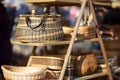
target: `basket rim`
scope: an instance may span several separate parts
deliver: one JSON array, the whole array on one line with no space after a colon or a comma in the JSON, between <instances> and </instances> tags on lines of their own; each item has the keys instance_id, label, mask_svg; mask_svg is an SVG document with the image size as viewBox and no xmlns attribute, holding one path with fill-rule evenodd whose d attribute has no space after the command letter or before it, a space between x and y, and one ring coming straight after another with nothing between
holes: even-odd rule
<instances>
[{"instance_id":1,"label":"basket rim","mask_svg":"<svg viewBox=\"0 0 120 80\"><path fill-rule=\"evenodd\" d=\"M8 74L14 75L12 74L22 76L23 75L27 75L25 76L30 75L35 75L39 73L42 73L48 69L47 67L43 67L39 66L40 67L36 66L38 67L34 66L26 66L28 67L22 66L16 66L6 65L2 65L1 68L3 71L4 72L8 72ZM33 70L32 68L36 68L39 69L35 71L37 72L29 72L31 73L27 72L23 73L24 72L20 73L22 72L17 72L11 71L6 69L6 67L11 68L9 67L18 68L25 68L23 69L28 68L29 68ZM40 70L40 68L41 68L41 69ZM40 72L41 71L43 72ZM4 74L4 73L3 72L3 74ZM28 75L28 73L29 73L29 74Z\"/></svg>"},{"instance_id":2,"label":"basket rim","mask_svg":"<svg viewBox=\"0 0 120 80\"><path fill-rule=\"evenodd\" d=\"M79 29L95 29L95 26L91 26L93 25L89 26L80 26Z\"/></svg>"},{"instance_id":3,"label":"basket rim","mask_svg":"<svg viewBox=\"0 0 120 80\"><path fill-rule=\"evenodd\" d=\"M22 14L18 17L27 17L27 16L31 17L29 16L34 17L38 17L45 16L45 14L37 14L33 15L29 14ZM59 14L48 14L50 15L46 15L49 17L55 15L57 17L61 17L61 15Z\"/></svg>"},{"instance_id":4,"label":"basket rim","mask_svg":"<svg viewBox=\"0 0 120 80\"><path fill-rule=\"evenodd\" d=\"M65 59L57 57L47 56L29 56L32 58L43 58L54 59L63 60Z\"/></svg>"}]
</instances>

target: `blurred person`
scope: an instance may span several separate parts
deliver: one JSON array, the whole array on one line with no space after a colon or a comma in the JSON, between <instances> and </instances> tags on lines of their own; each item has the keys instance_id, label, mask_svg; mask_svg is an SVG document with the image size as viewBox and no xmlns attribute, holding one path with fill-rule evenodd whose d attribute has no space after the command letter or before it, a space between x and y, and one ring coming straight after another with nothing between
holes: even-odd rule
<instances>
[{"instance_id":1,"label":"blurred person","mask_svg":"<svg viewBox=\"0 0 120 80\"><path fill-rule=\"evenodd\" d=\"M70 24L69 22L70 26L74 26L78 15L79 13L79 7L73 6L71 7L70 8L69 12L70 20Z\"/></svg>"},{"instance_id":2,"label":"blurred person","mask_svg":"<svg viewBox=\"0 0 120 80\"><path fill-rule=\"evenodd\" d=\"M104 16L107 11L105 12L106 11L102 8L98 8L96 11L96 16L97 20L100 25L103 24Z\"/></svg>"},{"instance_id":3,"label":"blurred person","mask_svg":"<svg viewBox=\"0 0 120 80\"><path fill-rule=\"evenodd\" d=\"M120 17L120 9L118 8L114 8L116 9L111 9L106 13L104 17L103 24L108 25L119 25L120 23L120 19L119 21Z\"/></svg>"},{"instance_id":4,"label":"blurred person","mask_svg":"<svg viewBox=\"0 0 120 80\"><path fill-rule=\"evenodd\" d=\"M6 9L10 20L11 26L12 27L13 27L15 23L14 22L15 17L16 13L16 8L13 4L13 2L12 4L13 0L5 0L1 2L4 4L4 5Z\"/></svg>"},{"instance_id":5,"label":"blurred person","mask_svg":"<svg viewBox=\"0 0 120 80\"><path fill-rule=\"evenodd\" d=\"M1 9L0 14L0 66L3 65L9 65L11 61L12 55L12 46L10 40L12 28L10 25L10 20L8 16L7 12L4 6L1 2L1 0L0 1L0 11ZM1 68L0 71L2 74Z\"/></svg>"},{"instance_id":6,"label":"blurred person","mask_svg":"<svg viewBox=\"0 0 120 80\"><path fill-rule=\"evenodd\" d=\"M15 12L14 21L14 25L12 29L13 29L12 33L12 37L14 40L15 36L14 37L16 29L19 19L19 16L23 14L27 14L29 10L29 8L27 4L22 0L12 0L12 3L16 10Z\"/></svg>"},{"instance_id":7,"label":"blurred person","mask_svg":"<svg viewBox=\"0 0 120 80\"><path fill-rule=\"evenodd\" d=\"M60 6L59 11L62 17L62 24L66 26L69 26L70 25L69 22L70 21L69 17L69 13L70 7L61 7Z\"/></svg>"},{"instance_id":8,"label":"blurred person","mask_svg":"<svg viewBox=\"0 0 120 80\"><path fill-rule=\"evenodd\" d=\"M39 14L44 13L44 8L45 7L41 6L37 9L37 13Z\"/></svg>"},{"instance_id":9,"label":"blurred person","mask_svg":"<svg viewBox=\"0 0 120 80\"><path fill-rule=\"evenodd\" d=\"M14 4L13 2L14 6L16 6L16 17L20 17L18 16L22 14L27 14L29 10L27 3L26 3L22 0L14 0Z\"/></svg>"},{"instance_id":10,"label":"blurred person","mask_svg":"<svg viewBox=\"0 0 120 80\"><path fill-rule=\"evenodd\" d=\"M64 7L59 7L58 9L58 13L55 7L52 7L50 10L50 12L60 14L61 16L62 22L61 20L62 24L62 25L69 26L69 11L70 7L68 7L62 6Z\"/></svg>"}]
</instances>

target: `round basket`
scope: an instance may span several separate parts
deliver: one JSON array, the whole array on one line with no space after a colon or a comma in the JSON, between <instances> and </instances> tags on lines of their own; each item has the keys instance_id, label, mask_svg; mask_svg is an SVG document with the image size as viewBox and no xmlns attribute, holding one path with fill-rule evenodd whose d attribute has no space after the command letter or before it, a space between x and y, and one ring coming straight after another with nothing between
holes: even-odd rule
<instances>
[{"instance_id":1,"label":"round basket","mask_svg":"<svg viewBox=\"0 0 120 80\"><path fill-rule=\"evenodd\" d=\"M47 67L42 68L44 67L26 67L14 66L6 65L2 65L1 68L3 72L4 78L7 80L38 80L44 78L45 78L46 74Z\"/></svg>"},{"instance_id":2,"label":"round basket","mask_svg":"<svg viewBox=\"0 0 120 80\"><path fill-rule=\"evenodd\" d=\"M46 56L31 56L31 61L29 65L30 66L46 66L52 70L61 70L62 68L62 67L64 60L63 58L54 57Z\"/></svg>"},{"instance_id":3,"label":"round basket","mask_svg":"<svg viewBox=\"0 0 120 80\"><path fill-rule=\"evenodd\" d=\"M97 66L97 62L95 58L94 54L88 54L84 55L81 55L76 58L75 65L75 69L74 73L76 73L74 75L76 76L87 75L92 73L96 71Z\"/></svg>"},{"instance_id":4,"label":"round basket","mask_svg":"<svg viewBox=\"0 0 120 80\"><path fill-rule=\"evenodd\" d=\"M61 23L61 17L60 15L52 14L47 15L43 14L39 14L41 15L20 15L19 20L16 31L16 38L22 42L39 42L54 41L58 41L63 39L63 29Z\"/></svg>"}]
</instances>

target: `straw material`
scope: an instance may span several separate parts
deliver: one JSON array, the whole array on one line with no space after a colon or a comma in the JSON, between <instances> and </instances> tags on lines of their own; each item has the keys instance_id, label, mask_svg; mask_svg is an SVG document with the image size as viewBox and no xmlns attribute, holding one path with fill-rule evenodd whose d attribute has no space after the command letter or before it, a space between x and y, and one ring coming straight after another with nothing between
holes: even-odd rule
<instances>
[{"instance_id":1,"label":"straw material","mask_svg":"<svg viewBox=\"0 0 120 80\"><path fill-rule=\"evenodd\" d=\"M97 66L97 62L95 57L94 54L88 54L86 55L81 55L76 58L75 65L75 74L76 76L87 75L92 73L96 71Z\"/></svg>"},{"instance_id":2,"label":"straw material","mask_svg":"<svg viewBox=\"0 0 120 80\"><path fill-rule=\"evenodd\" d=\"M50 73L47 73L45 79L42 80L58 80L60 75L61 71L57 70L59 71L53 71L54 75L55 73L55 78L54 76L49 74Z\"/></svg>"},{"instance_id":3,"label":"straw material","mask_svg":"<svg viewBox=\"0 0 120 80\"><path fill-rule=\"evenodd\" d=\"M27 67L13 66L7 65L3 65L1 66L3 73L3 74L6 80L36 80L40 79L45 78L46 74L47 67L44 66L44 68L42 67Z\"/></svg>"},{"instance_id":4,"label":"straw material","mask_svg":"<svg viewBox=\"0 0 120 80\"><path fill-rule=\"evenodd\" d=\"M54 41L58 41L63 39L63 31L61 23L61 16L59 15L53 14L55 15L51 14L49 15L41 14L39 15L20 15L19 20L19 21L16 31L16 38L22 42L39 42Z\"/></svg>"},{"instance_id":5,"label":"straw material","mask_svg":"<svg viewBox=\"0 0 120 80\"><path fill-rule=\"evenodd\" d=\"M78 34L82 35L81 34L87 35L88 34L95 33L95 27L91 26L81 26L83 27L79 27L78 32Z\"/></svg>"},{"instance_id":6,"label":"straw material","mask_svg":"<svg viewBox=\"0 0 120 80\"><path fill-rule=\"evenodd\" d=\"M91 26L83 26L79 27L75 40L86 39L96 38L96 36L95 27ZM70 27L63 27L64 36L64 40L70 40L73 34L74 28Z\"/></svg>"},{"instance_id":7,"label":"straw material","mask_svg":"<svg viewBox=\"0 0 120 80\"><path fill-rule=\"evenodd\" d=\"M61 70L62 68L62 64L63 66L64 59L56 57L40 56L31 56L30 59L31 57L30 62L28 66L46 66L51 69L54 70ZM44 61L45 61L45 62L44 63Z\"/></svg>"}]
</instances>

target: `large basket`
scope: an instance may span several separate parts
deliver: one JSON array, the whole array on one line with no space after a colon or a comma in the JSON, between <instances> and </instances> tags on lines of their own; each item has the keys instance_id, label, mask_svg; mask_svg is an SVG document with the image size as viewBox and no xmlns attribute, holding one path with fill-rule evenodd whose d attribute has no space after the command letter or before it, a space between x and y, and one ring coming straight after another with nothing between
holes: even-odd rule
<instances>
[{"instance_id":1,"label":"large basket","mask_svg":"<svg viewBox=\"0 0 120 80\"><path fill-rule=\"evenodd\" d=\"M1 67L3 72L4 78L7 80L39 80L45 78L47 69L47 67L26 67L14 66L6 65L2 65Z\"/></svg>"},{"instance_id":2,"label":"large basket","mask_svg":"<svg viewBox=\"0 0 120 80\"><path fill-rule=\"evenodd\" d=\"M41 15L20 15L18 25L16 31L16 38L22 42L39 42L54 41L58 41L63 39L63 31L61 23L61 16L56 14L48 14L50 15L46 14L47 15L43 14L39 14Z\"/></svg>"}]
</instances>

